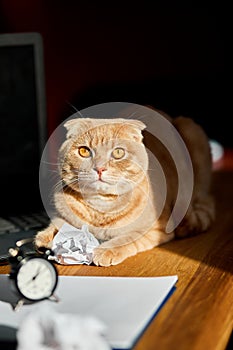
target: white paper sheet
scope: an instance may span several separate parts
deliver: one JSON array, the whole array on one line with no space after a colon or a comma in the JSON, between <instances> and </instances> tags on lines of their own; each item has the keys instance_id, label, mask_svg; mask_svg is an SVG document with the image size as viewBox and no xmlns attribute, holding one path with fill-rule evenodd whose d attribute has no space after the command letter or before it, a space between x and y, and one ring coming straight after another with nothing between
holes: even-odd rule
<instances>
[{"instance_id":1,"label":"white paper sheet","mask_svg":"<svg viewBox=\"0 0 233 350\"><path fill-rule=\"evenodd\" d=\"M101 320L107 327L107 340L113 348L122 349L127 349L131 348L160 307L174 286L177 281L177 276L155 277L100 277L66 276L60 276L56 294L60 298L60 302L53 304L56 311L66 313L76 314L88 316L93 316ZM11 306L5 302L0 302L0 325L8 325L14 327L18 327L22 318L34 309L38 307L39 303L24 306L17 312L12 311ZM0 275L0 300L5 299L1 296L2 282L6 279L6 275ZM49 303L51 305L52 301L40 301L41 304Z\"/></svg>"}]
</instances>

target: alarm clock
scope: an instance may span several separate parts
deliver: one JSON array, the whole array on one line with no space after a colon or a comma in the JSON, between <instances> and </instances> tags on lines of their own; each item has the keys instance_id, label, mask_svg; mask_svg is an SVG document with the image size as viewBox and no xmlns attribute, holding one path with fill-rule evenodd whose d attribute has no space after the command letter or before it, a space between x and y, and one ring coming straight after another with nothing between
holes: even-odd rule
<instances>
[{"instance_id":1,"label":"alarm clock","mask_svg":"<svg viewBox=\"0 0 233 350\"><path fill-rule=\"evenodd\" d=\"M54 294L58 281L58 274L54 263L48 258L52 253L50 249L46 249L40 252L35 250L28 251L25 246L33 241L33 239L27 239L16 242L16 247L9 249L9 257L8 259L11 266L9 277L12 282L12 287L18 296L18 301L16 307L25 303L32 303L47 299L58 300Z\"/></svg>"}]
</instances>

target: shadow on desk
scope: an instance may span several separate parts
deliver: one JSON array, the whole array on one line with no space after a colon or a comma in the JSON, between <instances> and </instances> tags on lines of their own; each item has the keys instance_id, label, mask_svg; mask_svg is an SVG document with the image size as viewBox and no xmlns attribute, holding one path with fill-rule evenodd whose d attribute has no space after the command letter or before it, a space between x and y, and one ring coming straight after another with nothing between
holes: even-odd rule
<instances>
[{"instance_id":1,"label":"shadow on desk","mask_svg":"<svg viewBox=\"0 0 233 350\"><path fill-rule=\"evenodd\" d=\"M233 171L216 171L213 175L213 195L215 196L216 204L216 218L211 228L206 232L189 238L179 239L168 243L159 248L165 251L167 250L175 255L185 256L192 259L202 262L202 270L205 265L211 266L214 268L233 273L233 185Z\"/></svg>"}]
</instances>

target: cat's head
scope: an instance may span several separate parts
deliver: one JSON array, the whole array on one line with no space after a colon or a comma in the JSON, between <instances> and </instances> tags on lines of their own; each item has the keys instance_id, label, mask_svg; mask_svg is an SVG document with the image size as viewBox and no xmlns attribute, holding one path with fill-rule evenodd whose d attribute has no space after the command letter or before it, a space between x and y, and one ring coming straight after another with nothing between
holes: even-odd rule
<instances>
[{"instance_id":1,"label":"cat's head","mask_svg":"<svg viewBox=\"0 0 233 350\"><path fill-rule=\"evenodd\" d=\"M145 128L145 124L138 120L122 119L104 119L78 118L67 121L64 125L67 130L66 139L60 150L60 172L63 182L74 190L86 195L102 195L107 196L124 194L130 191L145 178L148 166L148 158L146 150L142 140L142 135L141 131Z\"/></svg>"}]
</instances>

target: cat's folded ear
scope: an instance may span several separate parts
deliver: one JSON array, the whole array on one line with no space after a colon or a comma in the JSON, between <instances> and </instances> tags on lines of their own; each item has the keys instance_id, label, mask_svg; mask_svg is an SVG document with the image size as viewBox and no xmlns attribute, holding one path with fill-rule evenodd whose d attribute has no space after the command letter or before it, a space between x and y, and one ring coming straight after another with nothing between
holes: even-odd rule
<instances>
[{"instance_id":1,"label":"cat's folded ear","mask_svg":"<svg viewBox=\"0 0 233 350\"><path fill-rule=\"evenodd\" d=\"M132 131L131 129L130 133L135 141L137 142L141 142L143 138L141 131L145 129L146 127L146 125L142 122L138 120L133 120L129 119L127 122L128 125L132 127Z\"/></svg>"},{"instance_id":2,"label":"cat's folded ear","mask_svg":"<svg viewBox=\"0 0 233 350\"><path fill-rule=\"evenodd\" d=\"M128 119L127 121L128 123L142 131L143 130L147 127L146 126L142 121L134 119Z\"/></svg>"},{"instance_id":3,"label":"cat's folded ear","mask_svg":"<svg viewBox=\"0 0 233 350\"><path fill-rule=\"evenodd\" d=\"M81 133L86 130L90 127L90 119L86 118L84 119L78 118L74 118L76 119L71 119L67 121L64 123L64 127L67 129L67 133L66 135L67 139L72 137L77 136L77 134Z\"/></svg>"}]
</instances>

